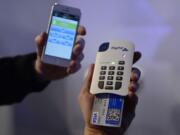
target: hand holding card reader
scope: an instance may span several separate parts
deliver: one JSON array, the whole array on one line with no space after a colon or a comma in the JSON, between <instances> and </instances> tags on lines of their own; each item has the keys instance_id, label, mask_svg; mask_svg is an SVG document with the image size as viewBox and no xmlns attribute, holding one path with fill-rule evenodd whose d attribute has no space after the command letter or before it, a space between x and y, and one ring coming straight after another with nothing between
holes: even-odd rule
<instances>
[{"instance_id":1,"label":"hand holding card reader","mask_svg":"<svg viewBox=\"0 0 180 135\"><path fill-rule=\"evenodd\" d=\"M134 50L134 44L128 41L113 41L111 42L107 42L100 45L99 50L96 56L96 60L95 65L92 81L90 91L92 94L96 94L94 101L93 109L91 119L91 123L97 125L105 126L120 127L121 123L123 109L124 101L123 97L128 95L128 86L130 82L130 78L133 60Z\"/></svg>"}]
</instances>

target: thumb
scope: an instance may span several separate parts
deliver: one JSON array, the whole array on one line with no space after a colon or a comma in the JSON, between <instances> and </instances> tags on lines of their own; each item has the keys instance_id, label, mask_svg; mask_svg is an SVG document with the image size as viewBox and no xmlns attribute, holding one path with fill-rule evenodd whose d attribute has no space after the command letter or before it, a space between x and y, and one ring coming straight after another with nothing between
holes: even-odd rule
<instances>
[{"instance_id":1,"label":"thumb","mask_svg":"<svg viewBox=\"0 0 180 135\"><path fill-rule=\"evenodd\" d=\"M81 91L81 92L85 93L83 92L89 92L89 91L91 84L93 74L94 68L94 64L91 64L88 69L88 73L85 78L83 84Z\"/></svg>"},{"instance_id":2,"label":"thumb","mask_svg":"<svg viewBox=\"0 0 180 135\"><path fill-rule=\"evenodd\" d=\"M37 56L41 57L44 45L47 39L47 34L44 32L40 34L41 35L36 36L35 41L37 45L37 50L36 48L37 54Z\"/></svg>"}]
</instances>

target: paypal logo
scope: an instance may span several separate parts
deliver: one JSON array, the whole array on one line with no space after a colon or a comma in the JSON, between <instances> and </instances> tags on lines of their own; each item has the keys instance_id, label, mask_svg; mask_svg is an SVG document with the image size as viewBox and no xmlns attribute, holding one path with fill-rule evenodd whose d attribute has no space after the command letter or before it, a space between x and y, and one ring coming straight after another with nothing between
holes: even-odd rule
<instances>
[{"instance_id":1,"label":"paypal logo","mask_svg":"<svg viewBox=\"0 0 180 135\"><path fill-rule=\"evenodd\" d=\"M111 49L116 50L120 49L120 50L124 51L128 51L128 49L124 47L111 47Z\"/></svg>"}]
</instances>

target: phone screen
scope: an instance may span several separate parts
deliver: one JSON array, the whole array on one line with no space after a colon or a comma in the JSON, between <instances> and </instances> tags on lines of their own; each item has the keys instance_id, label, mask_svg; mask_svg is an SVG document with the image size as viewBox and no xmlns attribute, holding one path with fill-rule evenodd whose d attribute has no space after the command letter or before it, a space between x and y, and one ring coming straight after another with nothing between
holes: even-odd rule
<instances>
[{"instance_id":1,"label":"phone screen","mask_svg":"<svg viewBox=\"0 0 180 135\"><path fill-rule=\"evenodd\" d=\"M79 20L79 18L78 16L70 15L65 13L61 13L56 11L54 11L52 16L50 25L48 35L47 44L45 50L45 55L53 56L56 57L66 59L71 59L72 49L73 49L74 41L76 36L76 32Z\"/></svg>"}]
</instances>

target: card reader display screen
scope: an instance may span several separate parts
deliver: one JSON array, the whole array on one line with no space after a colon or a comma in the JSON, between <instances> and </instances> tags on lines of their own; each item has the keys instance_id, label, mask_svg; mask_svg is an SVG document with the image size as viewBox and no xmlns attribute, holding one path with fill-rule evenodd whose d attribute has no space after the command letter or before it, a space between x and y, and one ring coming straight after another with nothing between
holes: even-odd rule
<instances>
[{"instance_id":1,"label":"card reader display screen","mask_svg":"<svg viewBox=\"0 0 180 135\"><path fill-rule=\"evenodd\" d=\"M76 30L78 25L78 20L76 17L60 13L56 12L54 12L52 17L51 20L51 24L50 24L48 36L47 43L45 50L45 54L50 56L54 56L60 58L67 59L71 59L71 56L73 47L76 34Z\"/></svg>"}]
</instances>

